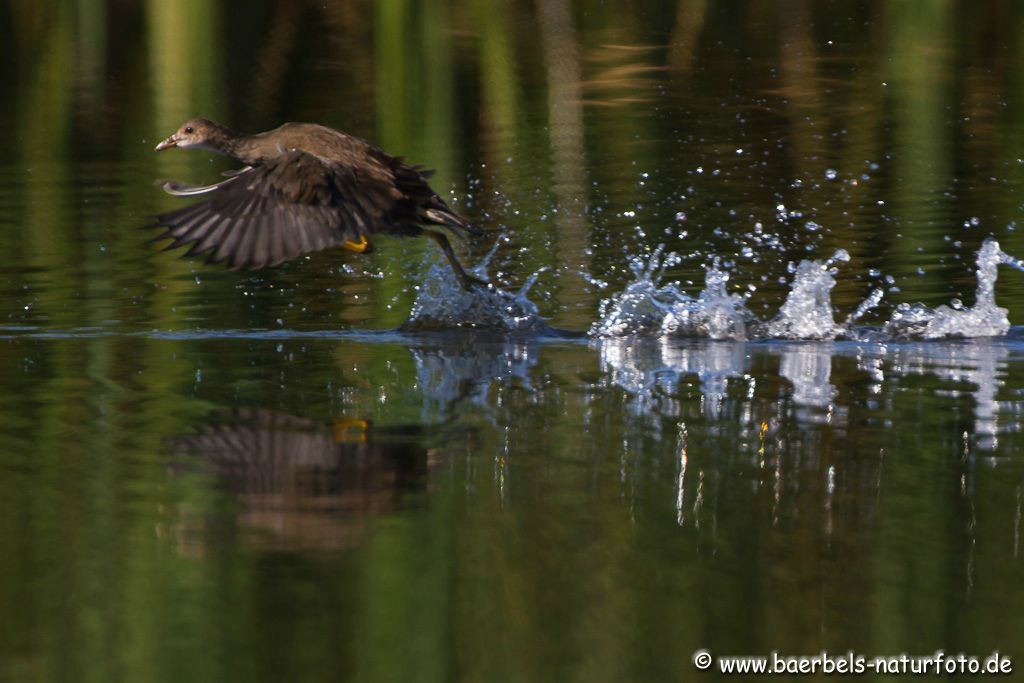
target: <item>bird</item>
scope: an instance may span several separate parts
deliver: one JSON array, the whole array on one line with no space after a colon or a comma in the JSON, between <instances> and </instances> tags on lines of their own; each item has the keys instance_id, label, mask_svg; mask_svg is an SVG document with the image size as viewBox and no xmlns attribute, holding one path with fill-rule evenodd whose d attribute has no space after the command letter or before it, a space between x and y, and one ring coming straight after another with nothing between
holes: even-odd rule
<instances>
[{"instance_id":1,"label":"bird","mask_svg":"<svg viewBox=\"0 0 1024 683\"><path fill-rule=\"evenodd\" d=\"M291 122L259 134L244 134L205 118L192 118L156 146L155 152L175 148L199 148L221 153L244 166L224 173L227 178L211 185L193 186L171 181L163 182L164 191L179 197L204 197L199 203L154 216L149 226L165 228L153 241L172 240L165 250L191 245L185 256L206 255L209 263L225 263L232 269L254 269L277 265L309 253L338 246L362 254L372 249L371 239L377 235L426 236L438 243L464 290L487 284L465 272L442 228L460 236L481 237L485 232L450 208L427 182L433 172L411 164L364 140L320 124Z\"/></svg>"}]
</instances>

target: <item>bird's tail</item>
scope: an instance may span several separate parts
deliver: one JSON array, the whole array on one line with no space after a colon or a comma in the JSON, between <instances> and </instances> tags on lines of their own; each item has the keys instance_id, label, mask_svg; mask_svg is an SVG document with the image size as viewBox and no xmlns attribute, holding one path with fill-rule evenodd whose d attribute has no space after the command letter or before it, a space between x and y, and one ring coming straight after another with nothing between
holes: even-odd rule
<instances>
[{"instance_id":1,"label":"bird's tail","mask_svg":"<svg viewBox=\"0 0 1024 683\"><path fill-rule=\"evenodd\" d=\"M443 204L442 206L429 208L424 212L427 221L431 223L454 229L458 232L478 237L483 236L485 233L481 228L473 224Z\"/></svg>"}]
</instances>

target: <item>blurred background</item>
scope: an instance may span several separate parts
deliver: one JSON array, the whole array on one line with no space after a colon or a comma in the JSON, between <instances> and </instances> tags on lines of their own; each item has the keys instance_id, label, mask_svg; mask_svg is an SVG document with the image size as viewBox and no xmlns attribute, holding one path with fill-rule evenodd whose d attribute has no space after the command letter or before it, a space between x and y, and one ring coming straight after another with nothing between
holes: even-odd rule
<instances>
[{"instance_id":1,"label":"blurred background","mask_svg":"<svg viewBox=\"0 0 1024 683\"><path fill-rule=\"evenodd\" d=\"M3 315L26 322L66 314L65 325L96 324L113 317L125 324L209 315L242 327L254 320L253 300L233 290L240 277L145 252L133 227L182 202L162 195L155 180L209 181L231 163L196 152L153 153L153 145L191 116L202 115L254 133L290 120L318 121L347 131L437 170L434 187L474 219L510 238L491 270L510 286L549 266L536 291L543 313L563 326L582 330L594 319L600 295L579 272L619 286L629 277L623 258L665 242L669 249L700 254L671 273L699 281L704 259L738 257L752 244L758 255L741 258L736 286L758 285L751 303L776 310L787 261L846 248L855 257L836 293L837 304L851 306L888 275L902 290L892 301L920 299L931 305L972 294L972 253L986 234L997 234L1012 253L1021 177L1022 101L1018 59L1023 10L1015 3L709 2L401 2L11 2L0 8L4 68L0 121L12 135L0 153L5 175L0 190L5 289ZM392 327L402 320L433 244L387 243L373 258L333 254L262 275L258 282L300 287L307 307L298 323ZM770 256L747 236L759 223L788 247ZM62 313L58 302L100 291L106 295L101 312L90 301ZM269 322L286 315L269 300L260 304ZM151 281L169 289L157 295L143 284ZM198 291L191 280L197 271L207 283ZM478 259L491 245L470 245Z\"/></svg>"}]
</instances>

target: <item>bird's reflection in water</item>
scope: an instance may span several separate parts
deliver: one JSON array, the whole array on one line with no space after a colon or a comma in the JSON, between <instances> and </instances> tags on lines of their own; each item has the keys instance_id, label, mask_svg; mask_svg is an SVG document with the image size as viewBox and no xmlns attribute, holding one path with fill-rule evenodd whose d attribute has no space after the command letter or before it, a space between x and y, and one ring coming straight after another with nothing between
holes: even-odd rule
<instances>
[{"instance_id":1,"label":"bird's reflection in water","mask_svg":"<svg viewBox=\"0 0 1024 683\"><path fill-rule=\"evenodd\" d=\"M266 409L239 409L214 412L207 426L174 441L175 473L196 472L214 477L219 487L236 497L240 508L235 522L259 545L295 549L343 549L360 545L373 518L416 505L428 487L430 470L442 459L439 451L429 446L431 429L420 425L376 426L363 419L340 419L331 425ZM187 550L202 552L195 544L204 533L211 531L210 520L199 520L186 513L179 521L179 539Z\"/></svg>"}]
</instances>

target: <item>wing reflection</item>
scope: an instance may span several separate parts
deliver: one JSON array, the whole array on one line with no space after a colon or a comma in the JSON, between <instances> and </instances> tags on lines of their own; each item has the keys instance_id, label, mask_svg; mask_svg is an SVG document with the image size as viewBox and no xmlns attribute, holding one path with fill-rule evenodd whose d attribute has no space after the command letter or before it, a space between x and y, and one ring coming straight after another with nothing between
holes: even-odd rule
<instances>
[{"instance_id":1,"label":"wing reflection","mask_svg":"<svg viewBox=\"0 0 1024 683\"><path fill-rule=\"evenodd\" d=\"M175 439L174 449L180 457L175 466L176 472L197 471L214 476L222 488L236 495L242 507L236 519L239 526L254 531L257 541L273 546L328 549L351 548L363 539L370 519L415 503L415 494L427 489L430 469L441 459L439 453L425 445L429 429L420 426L376 427L362 419L343 419L330 426L315 421L265 409L241 409L214 413L208 425L195 434Z\"/></svg>"}]
</instances>

